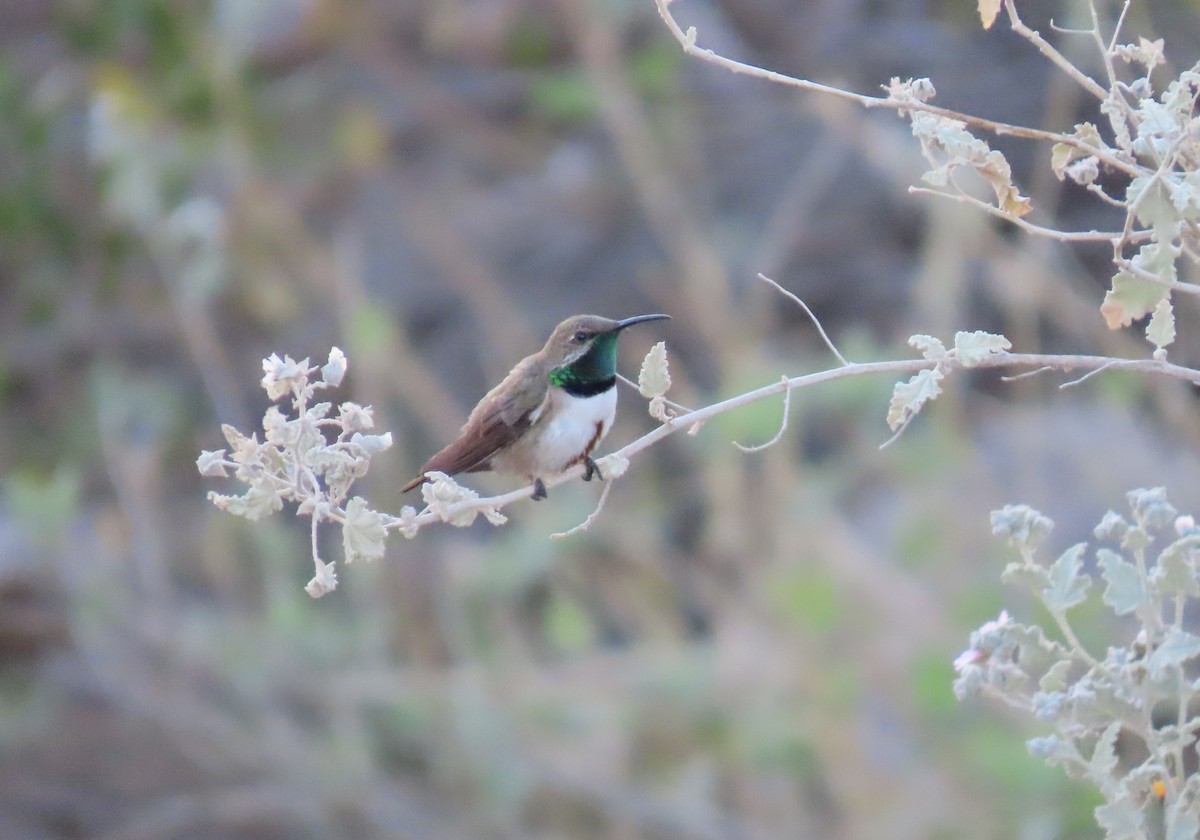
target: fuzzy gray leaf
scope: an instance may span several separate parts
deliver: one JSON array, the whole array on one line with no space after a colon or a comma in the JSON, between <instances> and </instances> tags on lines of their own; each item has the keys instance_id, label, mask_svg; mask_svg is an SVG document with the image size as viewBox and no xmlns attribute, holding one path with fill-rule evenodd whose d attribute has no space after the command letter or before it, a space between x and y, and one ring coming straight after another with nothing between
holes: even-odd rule
<instances>
[{"instance_id":1,"label":"fuzzy gray leaf","mask_svg":"<svg viewBox=\"0 0 1200 840\"><path fill-rule=\"evenodd\" d=\"M1092 780L1106 779L1111 775L1117 764L1117 757L1115 749L1116 742L1121 726L1120 721L1113 721L1105 729L1097 741L1089 765L1089 775Z\"/></svg>"},{"instance_id":2,"label":"fuzzy gray leaf","mask_svg":"<svg viewBox=\"0 0 1200 840\"><path fill-rule=\"evenodd\" d=\"M644 358L639 374L638 381L639 392L647 399L664 396L671 385L671 381L665 342L661 341L653 346Z\"/></svg>"},{"instance_id":3,"label":"fuzzy gray leaf","mask_svg":"<svg viewBox=\"0 0 1200 840\"><path fill-rule=\"evenodd\" d=\"M1039 689L1043 692L1063 692L1067 686L1067 678L1072 666L1071 660L1065 659L1056 662L1049 668L1039 681Z\"/></svg>"},{"instance_id":4,"label":"fuzzy gray leaf","mask_svg":"<svg viewBox=\"0 0 1200 840\"><path fill-rule=\"evenodd\" d=\"M1096 555L1104 577L1108 585L1103 596L1104 602L1110 606L1117 615L1126 615L1150 603L1143 581L1136 566L1126 561L1117 553L1101 547Z\"/></svg>"},{"instance_id":5,"label":"fuzzy gray leaf","mask_svg":"<svg viewBox=\"0 0 1200 840\"><path fill-rule=\"evenodd\" d=\"M925 403L937 397L941 392L940 381L945 375L939 370L934 368L921 370L909 380L897 383L894 388L887 415L887 422L890 429L895 431L908 422L911 417L919 412Z\"/></svg>"},{"instance_id":6,"label":"fuzzy gray leaf","mask_svg":"<svg viewBox=\"0 0 1200 840\"><path fill-rule=\"evenodd\" d=\"M347 563L362 559L367 561L381 559L384 555L384 546L386 534L381 515L367 506L365 499L356 496L347 503L343 528L343 546Z\"/></svg>"},{"instance_id":7,"label":"fuzzy gray leaf","mask_svg":"<svg viewBox=\"0 0 1200 840\"><path fill-rule=\"evenodd\" d=\"M1095 808L1094 814L1098 824L1105 830L1106 840L1140 840L1144 837L1142 812L1135 805L1125 797Z\"/></svg>"},{"instance_id":8,"label":"fuzzy gray leaf","mask_svg":"<svg viewBox=\"0 0 1200 840\"><path fill-rule=\"evenodd\" d=\"M1042 591L1041 595L1046 605L1052 612L1061 613L1084 601L1091 583L1090 579L1080 573L1083 555L1086 548L1086 543L1079 543L1066 550L1049 568L1049 586Z\"/></svg>"},{"instance_id":9,"label":"fuzzy gray leaf","mask_svg":"<svg viewBox=\"0 0 1200 840\"><path fill-rule=\"evenodd\" d=\"M959 331L955 334L955 353L961 364L965 367L972 367L978 365L986 358L991 355L1007 352L1011 347L1009 340L1002 335L992 334L981 330L972 332Z\"/></svg>"},{"instance_id":10,"label":"fuzzy gray leaf","mask_svg":"<svg viewBox=\"0 0 1200 840\"><path fill-rule=\"evenodd\" d=\"M1156 680L1161 679L1166 669L1181 666L1183 662L1200 655L1200 637L1186 631L1171 629L1166 638L1153 652L1147 662L1151 677Z\"/></svg>"},{"instance_id":11,"label":"fuzzy gray leaf","mask_svg":"<svg viewBox=\"0 0 1200 840\"><path fill-rule=\"evenodd\" d=\"M1187 809L1187 801L1181 797L1174 805L1169 816L1166 834L1166 840L1194 840L1200 832L1200 818L1194 813Z\"/></svg>"},{"instance_id":12,"label":"fuzzy gray leaf","mask_svg":"<svg viewBox=\"0 0 1200 840\"><path fill-rule=\"evenodd\" d=\"M1008 564L1001 575L1002 582L1009 585L1019 586L1035 593L1041 592L1050 586L1050 579L1046 570L1042 567L1033 563L1015 561Z\"/></svg>"},{"instance_id":13,"label":"fuzzy gray leaf","mask_svg":"<svg viewBox=\"0 0 1200 840\"><path fill-rule=\"evenodd\" d=\"M1180 594L1192 597L1200 596L1200 583L1197 579L1196 569L1194 563L1194 555L1200 548L1200 536L1189 535L1170 544L1159 555L1156 566L1150 575L1151 585L1156 595L1165 596Z\"/></svg>"}]
</instances>

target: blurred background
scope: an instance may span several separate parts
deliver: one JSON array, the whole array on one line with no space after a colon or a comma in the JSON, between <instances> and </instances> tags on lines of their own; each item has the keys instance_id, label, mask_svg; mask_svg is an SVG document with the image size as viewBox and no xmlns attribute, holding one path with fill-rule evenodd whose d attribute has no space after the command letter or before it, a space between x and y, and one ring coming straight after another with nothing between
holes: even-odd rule
<instances>
[{"instance_id":1,"label":"blurred background","mask_svg":"<svg viewBox=\"0 0 1200 840\"><path fill-rule=\"evenodd\" d=\"M385 562L341 569L337 594L310 601L307 522L285 514L254 524L215 512L194 464L199 449L221 447L220 422L251 432L262 418L261 359L273 352L323 359L335 343L351 358L342 398L370 404L397 442L362 485L376 508L399 512L399 487L458 427L477 398L568 314L670 312L673 321L629 332L622 345L626 376L655 340L668 341L675 400L694 407L835 363L797 307L754 278L763 271L805 299L853 361L910 357L909 334L1003 331L1020 351L1148 355L1138 333L1107 333L1097 310L1109 277L1107 246L1066 248L1028 237L956 204L906 194L924 168L905 121L721 71L682 56L648 0L5 0L0 5L0 838L214 838L1054 838L1094 837L1095 796L1025 753L1036 726L992 706L954 702L950 663L974 628L1006 606L1022 617L1045 618L999 580L1006 553L989 535L989 510L1026 501L1057 520L1053 552L1081 539L1128 488L1164 484L1183 511L1200 511L1194 395L1178 385L1107 373L1061 393L1055 374L1003 384L996 375L959 376L895 446L879 451L892 381L859 378L795 393L789 430L772 450L745 456L729 442L762 443L779 428L781 401L760 402L658 445L636 460L587 534L548 540L587 517L600 488L576 482L511 510L507 527L427 528L412 542L393 536ZM1001 25L981 33L973 3L750 0L677 0L674 11L708 48L775 69L872 94L892 76L931 76L942 104L1006 121L1063 129L1094 113L1077 88ZM1074 230L1120 226L1119 214L1050 175L1048 148L999 140L1040 222ZM1176 71L1200 52L1196 2L1134 4L1128 32L1166 38ZM1088 70L1096 69L1088 38L1053 35L1049 21L1083 27L1086 9L1029 0L1022 13ZM640 398L627 388L610 449L653 428ZM1186 300L1173 360L1196 365L1195 308ZM1126 629L1086 610L1079 623L1095 650ZM468 482L490 493L513 485L481 475Z\"/></svg>"}]
</instances>

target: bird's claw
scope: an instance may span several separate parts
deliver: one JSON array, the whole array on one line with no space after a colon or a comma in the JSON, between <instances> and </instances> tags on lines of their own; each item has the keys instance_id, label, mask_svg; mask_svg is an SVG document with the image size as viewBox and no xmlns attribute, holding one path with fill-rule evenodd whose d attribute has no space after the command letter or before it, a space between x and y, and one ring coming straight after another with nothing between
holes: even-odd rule
<instances>
[{"instance_id":1,"label":"bird's claw","mask_svg":"<svg viewBox=\"0 0 1200 840\"><path fill-rule=\"evenodd\" d=\"M594 476L603 481L604 477L598 465L592 457L586 455L584 459L585 470L582 477L584 481L591 481L592 477Z\"/></svg>"}]
</instances>

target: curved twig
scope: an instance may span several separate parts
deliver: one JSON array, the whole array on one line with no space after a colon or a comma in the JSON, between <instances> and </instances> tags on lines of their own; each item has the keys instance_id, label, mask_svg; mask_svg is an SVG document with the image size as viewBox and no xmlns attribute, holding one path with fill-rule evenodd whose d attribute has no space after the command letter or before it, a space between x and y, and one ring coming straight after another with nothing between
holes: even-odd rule
<instances>
[{"instance_id":1,"label":"curved twig","mask_svg":"<svg viewBox=\"0 0 1200 840\"><path fill-rule=\"evenodd\" d=\"M829 350L838 360L843 367L851 364L838 350L826 332L820 321L807 304L797 295L783 287L777 282L760 272L757 277L770 285L801 307L812 321Z\"/></svg>"},{"instance_id":2,"label":"curved twig","mask_svg":"<svg viewBox=\"0 0 1200 840\"><path fill-rule=\"evenodd\" d=\"M761 444L752 446L745 446L736 441L732 441L732 445L747 454L762 451L778 443L787 429L790 411L790 397L792 391L789 387L784 393L784 400L781 423L775 435L769 440ZM787 382L787 377L783 376L783 381Z\"/></svg>"}]
</instances>

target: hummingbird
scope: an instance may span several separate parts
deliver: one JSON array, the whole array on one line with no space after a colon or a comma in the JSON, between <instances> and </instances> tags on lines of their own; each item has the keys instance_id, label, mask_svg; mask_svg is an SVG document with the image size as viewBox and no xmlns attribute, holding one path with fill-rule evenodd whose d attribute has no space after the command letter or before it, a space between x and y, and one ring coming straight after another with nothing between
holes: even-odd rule
<instances>
[{"instance_id":1,"label":"hummingbird","mask_svg":"<svg viewBox=\"0 0 1200 840\"><path fill-rule=\"evenodd\" d=\"M471 412L458 437L426 462L419 475L402 488L405 493L426 481L428 472L437 471L450 475L491 470L521 476L534 484L533 500L547 498L544 479L553 477L580 463L585 464L584 481L603 476L590 455L607 434L613 422L617 400L616 375L618 337L623 330L635 324L670 318L664 314L649 314L618 320L592 315L578 315L566 319L556 327L541 350L521 360L499 384L488 392Z\"/></svg>"}]
</instances>

